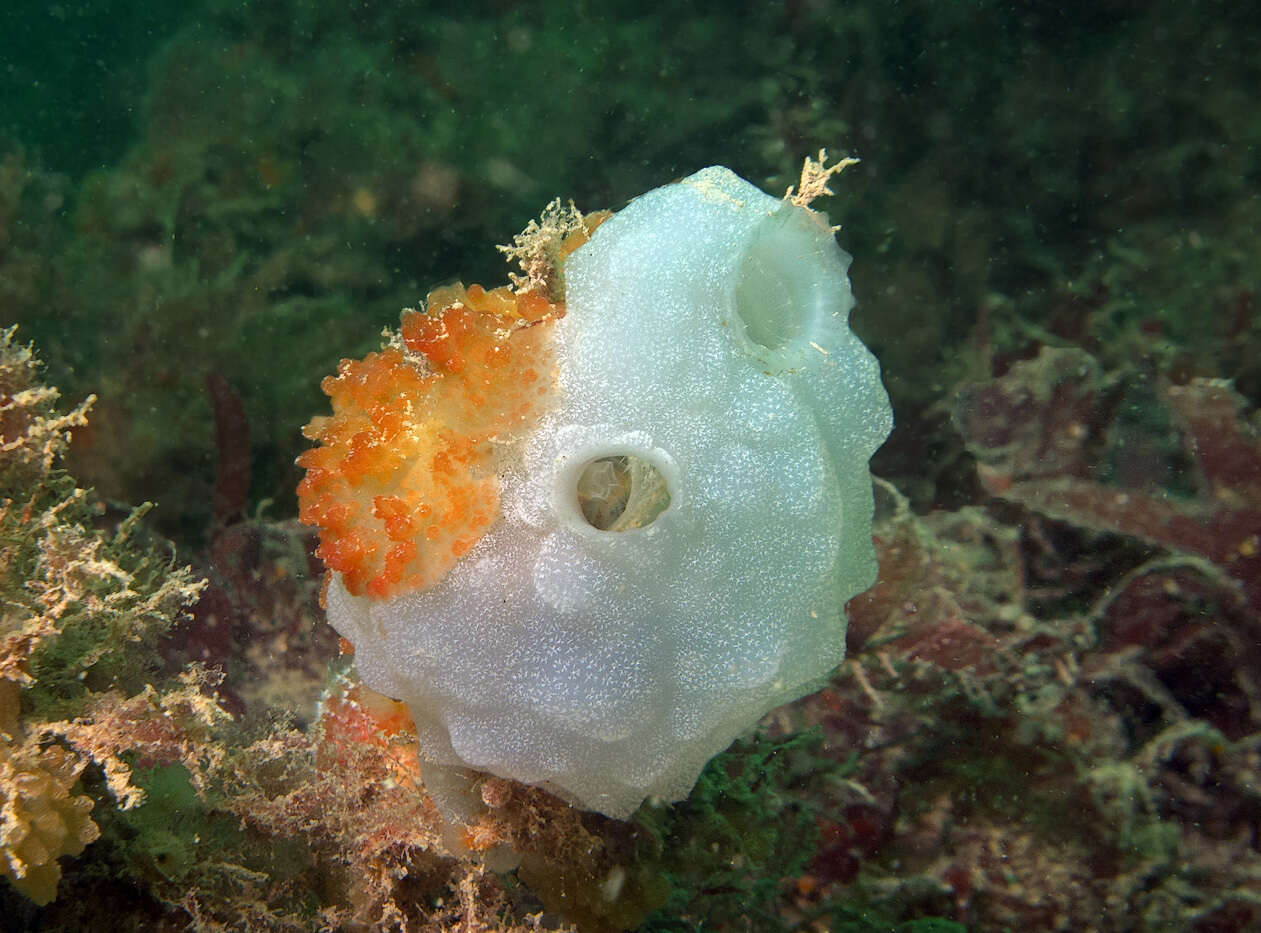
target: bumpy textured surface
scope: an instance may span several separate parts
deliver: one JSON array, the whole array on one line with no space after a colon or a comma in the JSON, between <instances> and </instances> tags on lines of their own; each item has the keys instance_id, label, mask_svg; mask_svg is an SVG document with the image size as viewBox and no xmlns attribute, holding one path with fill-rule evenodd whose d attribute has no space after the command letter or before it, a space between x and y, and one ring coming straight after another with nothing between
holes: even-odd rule
<instances>
[{"instance_id":1,"label":"bumpy textured surface","mask_svg":"<svg viewBox=\"0 0 1261 933\"><path fill-rule=\"evenodd\" d=\"M361 360L342 360L337 376L325 379L322 387L333 403L334 415L314 419L305 429L306 436L321 443L297 460L308 471L298 490L302 521L321 527L320 557L352 593L382 597L435 583L477 540L498 514L498 485L495 474L499 440L531 427L549 390L550 365L544 333L556 308L538 294L513 295L506 287L492 291L455 286L430 293L426 312L404 311L400 332L390 346Z\"/></svg>"},{"instance_id":2,"label":"bumpy textured surface","mask_svg":"<svg viewBox=\"0 0 1261 933\"><path fill-rule=\"evenodd\" d=\"M35 747L15 748L4 737L0 737L0 873L37 904L45 905L55 898L61 871L56 859L64 855L78 855L99 836L99 829L89 816L94 802L84 794L71 792L84 765L72 754L56 746L41 749Z\"/></svg>"},{"instance_id":3,"label":"bumpy textured surface","mask_svg":"<svg viewBox=\"0 0 1261 933\"><path fill-rule=\"evenodd\" d=\"M610 220L565 264L567 314L550 325L554 383L548 410L520 436L499 437L497 515L480 539L436 583L382 600L370 600L335 574L328 592L329 620L355 644L358 669L368 686L406 702L413 712L424 757L553 787L585 807L626 818L649 793L673 800L687 795L704 763L771 708L812 689L844 656L844 601L874 581L868 458L891 428L891 414L874 359L849 330L848 261L822 216L767 195L717 166L638 198ZM641 512L635 521L611 524L624 499ZM645 475L666 489L637 494ZM608 500L589 508L592 485Z\"/></svg>"}]
</instances>

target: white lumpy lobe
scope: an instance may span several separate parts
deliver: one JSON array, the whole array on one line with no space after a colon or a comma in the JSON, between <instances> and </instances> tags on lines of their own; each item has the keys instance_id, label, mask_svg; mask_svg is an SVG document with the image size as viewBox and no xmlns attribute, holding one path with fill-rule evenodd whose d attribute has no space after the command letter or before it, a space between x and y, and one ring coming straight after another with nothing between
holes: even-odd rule
<instances>
[{"instance_id":1,"label":"white lumpy lobe","mask_svg":"<svg viewBox=\"0 0 1261 933\"><path fill-rule=\"evenodd\" d=\"M676 800L688 794L704 764L773 707L813 690L844 657L845 601L875 581L868 458L889 433L892 417L875 360L849 330L848 264L823 216L766 195L722 167L714 167L638 198L602 226L565 265L567 315L555 324L558 399L503 475L501 519L443 581L427 590L376 602L348 595L335 578L329 592L329 620L355 644L359 673L368 686L407 702L415 718L424 758L548 786L582 806L624 819L650 794Z\"/></svg>"}]
</instances>

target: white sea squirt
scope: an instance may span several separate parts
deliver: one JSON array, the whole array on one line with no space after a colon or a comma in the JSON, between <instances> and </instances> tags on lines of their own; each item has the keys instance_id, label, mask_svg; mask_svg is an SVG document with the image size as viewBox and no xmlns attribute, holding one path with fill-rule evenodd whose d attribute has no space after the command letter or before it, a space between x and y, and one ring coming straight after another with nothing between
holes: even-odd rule
<instances>
[{"instance_id":1,"label":"white sea squirt","mask_svg":"<svg viewBox=\"0 0 1261 933\"><path fill-rule=\"evenodd\" d=\"M875 582L869 457L891 430L892 415L875 360L850 329L849 256L839 248L825 216L788 199L772 198L723 167L712 167L634 199L563 260L563 307L537 321L507 317L496 332L506 352L528 339L537 344L529 411L504 408L512 425L474 433L489 466L472 494L486 513L433 580L394 572L420 584L377 587L333 570L327 592L328 619L354 646L358 674L369 687L405 702L414 717L422 755L432 766L475 769L551 789L581 807L625 819L650 795L673 801L687 796L706 762L773 708L816 689L845 656L845 602ZM363 520L380 513L391 530L396 567L418 550L405 537L438 507L424 490L409 498L373 495ZM308 489L303 519L322 526L326 552L349 569L361 553L327 531L345 516ZM443 430L440 416L458 405L426 398L405 404L418 432ZM442 377L432 345L416 339L427 360L403 348L399 365L419 366L421 381ZM331 454L305 463L329 489L340 461ZM332 445L334 416L307 433ZM424 526L421 545L442 536ZM490 376L472 382L494 392Z\"/></svg>"}]
</instances>

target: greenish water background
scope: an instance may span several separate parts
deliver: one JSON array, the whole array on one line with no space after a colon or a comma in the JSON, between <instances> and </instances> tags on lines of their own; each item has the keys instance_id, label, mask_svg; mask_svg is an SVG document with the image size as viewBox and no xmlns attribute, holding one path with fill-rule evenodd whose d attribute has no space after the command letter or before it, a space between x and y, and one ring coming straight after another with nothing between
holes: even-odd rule
<instances>
[{"instance_id":1,"label":"greenish water background","mask_svg":"<svg viewBox=\"0 0 1261 933\"><path fill-rule=\"evenodd\" d=\"M198 618L171 656L210 644L242 706L271 717L262 687L289 674L309 692L321 684L331 633L314 620L314 584L267 548L306 566L293 519L301 425L327 407L318 385L342 357L360 356L435 284L505 281L502 244L557 196L594 211L718 162L776 194L795 182L806 154L857 155L824 208L853 259L854 327L880 359L898 424L872 469L906 497L905 525L884 527L889 589L875 597L929 627L968 622L981 662L932 668L923 642L852 650L853 669L810 708L828 749L791 758L798 799L764 783L757 790L821 838L810 871L846 899L855 876L899 916L1002 917L1005 867L989 864L992 900L962 894L1000 841L1029 903L1012 894L1013 914L1058 924L1047 904L1112 904L1100 930L1245 930L1260 916L1255 889L1257 664L1244 649L1258 641L1255 567L1259 501L1256 406L1261 402L1261 109L1261 29L1249 4L1165 0L715 3L318 2L205 0L182 8L139 3L5 4L0 13L0 324L18 323L71 403L95 393L91 426L76 432L69 467L111 504L158 502L146 520L202 568L223 558L207 547L225 528L213 505L226 466L245 464L237 509L280 522L232 522L223 549L243 558L213 583L223 605L243 606L235 642ZM1005 475L977 463L1003 446L965 435L959 398L1011 402L1015 427L1086 440L1065 455L1045 438L1017 437L1015 463L1055 490L1079 480L1082 500L1003 498ZM1208 378L1234 387L1218 421L1198 436L1171 398ZM901 870L940 844L917 833L937 819L961 846L947 888ZM734 909L746 873L682 815L673 857L682 876L694 844L731 871ZM1142 521L1168 505L1239 538L1222 557L1194 522ZM249 589L278 567L303 597L278 606ZM175 895L133 865L160 893L136 894L138 916L158 916ZM829 809L835 789L859 787L881 806ZM124 849L90 848L80 886ZM690 910L709 899L705 878L689 879ZM1066 404L1029 398L1050 385ZM1138 515L1105 511L1128 497ZM782 878L757 877L774 899ZM194 809L179 773L179 807Z\"/></svg>"},{"instance_id":2,"label":"greenish water background","mask_svg":"<svg viewBox=\"0 0 1261 933\"><path fill-rule=\"evenodd\" d=\"M95 391L120 443L80 466L103 491L121 498L157 497L167 531L191 539L203 526L212 455L204 375L213 368L242 396L252 428L255 504L267 498L289 513L298 428L321 404L315 385L341 355L360 354L398 311L444 280L502 282L505 270L494 249L555 196L571 197L584 209L611 206L706 164L723 163L771 191L788 187L805 155L822 148L863 158L826 206L855 260L856 327L882 359L901 425L881 462L919 502L953 496L949 477L923 475L921 418L974 363L965 348L982 316L999 352L1019 352L1037 327L1123 360L1134 332L1156 328L1196 372L1233 378L1254 401L1261 392L1254 328L1240 341L1194 322L1256 285L1257 34L1248 11L1232 4L972 2L720 4L471 3L247 4L211 1L178 11L138 3L5 6L0 138L28 173L2 271L23 285L4 295L5 313L43 346L54 378L75 396Z\"/></svg>"}]
</instances>

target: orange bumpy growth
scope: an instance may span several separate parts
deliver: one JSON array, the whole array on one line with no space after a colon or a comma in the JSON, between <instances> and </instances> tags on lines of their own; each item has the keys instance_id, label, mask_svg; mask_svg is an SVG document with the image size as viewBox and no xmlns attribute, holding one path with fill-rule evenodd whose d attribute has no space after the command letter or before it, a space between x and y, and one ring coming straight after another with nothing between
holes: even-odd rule
<instances>
[{"instance_id":1,"label":"orange bumpy growth","mask_svg":"<svg viewBox=\"0 0 1261 933\"><path fill-rule=\"evenodd\" d=\"M482 535L498 516L497 459L506 447L532 427L545 406L554 373L550 349L551 322L565 310L534 290L516 294L506 287L491 290L456 285L437 289L427 297L427 312L403 311L400 330L383 349L358 361L342 360L336 376L325 378L321 388L332 400L333 415L313 419L303 434L321 445L304 453L297 462L308 471L298 488L301 521L321 529L319 555L331 571L339 572L349 593L382 598L434 584Z\"/></svg>"},{"instance_id":2,"label":"orange bumpy growth","mask_svg":"<svg viewBox=\"0 0 1261 933\"><path fill-rule=\"evenodd\" d=\"M338 678L323 699L318 722L321 739L317 747L317 766L326 768L333 763L348 766L364 746L372 746L384 753L394 762L388 768L400 783L415 786L421 773L414 722L406 706L349 679Z\"/></svg>"}]
</instances>

